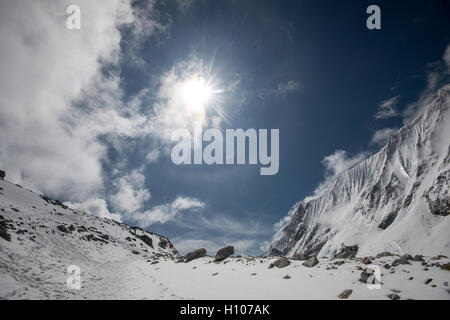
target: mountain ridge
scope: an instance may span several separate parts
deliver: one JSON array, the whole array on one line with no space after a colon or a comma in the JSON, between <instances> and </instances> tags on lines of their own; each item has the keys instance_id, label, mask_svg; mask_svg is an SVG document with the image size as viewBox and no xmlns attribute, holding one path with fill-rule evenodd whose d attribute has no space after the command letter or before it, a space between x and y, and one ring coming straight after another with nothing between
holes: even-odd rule
<instances>
[{"instance_id":1,"label":"mountain ridge","mask_svg":"<svg viewBox=\"0 0 450 320\"><path fill-rule=\"evenodd\" d=\"M450 239L444 233L450 226L449 221L445 217L449 214L450 204L448 200L449 164L450 160L448 140L450 85L444 85L432 98L427 106L411 123L407 124L389 138L388 142L377 152L334 178L322 194L305 200L296 204L285 219L285 223L276 233L268 250L269 254L308 256L312 255L333 256L344 247L358 245L360 255L368 255L374 252L391 251L423 253L429 251L437 253L450 253ZM418 245L400 229L416 231L421 243Z\"/></svg>"}]
</instances>

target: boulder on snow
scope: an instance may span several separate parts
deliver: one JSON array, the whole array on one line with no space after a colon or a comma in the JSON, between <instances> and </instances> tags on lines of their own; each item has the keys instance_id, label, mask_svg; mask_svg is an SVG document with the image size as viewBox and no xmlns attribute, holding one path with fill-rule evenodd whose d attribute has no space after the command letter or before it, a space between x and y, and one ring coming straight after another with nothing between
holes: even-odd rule
<instances>
[{"instance_id":1,"label":"boulder on snow","mask_svg":"<svg viewBox=\"0 0 450 320\"><path fill-rule=\"evenodd\" d=\"M369 279L373 274L374 273L372 269L366 269L361 273L359 281L363 283L368 283Z\"/></svg>"},{"instance_id":2,"label":"boulder on snow","mask_svg":"<svg viewBox=\"0 0 450 320\"><path fill-rule=\"evenodd\" d=\"M355 258L359 248L357 245L349 246L342 245L341 249L334 255L334 258Z\"/></svg>"},{"instance_id":3,"label":"boulder on snow","mask_svg":"<svg viewBox=\"0 0 450 320\"><path fill-rule=\"evenodd\" d=\"M341 299L346 299L352 294L353 290L351 289L347 289L343 291L338 297Z\"/></svg>"},{"instance_id":4,"label":"boulder on snow","mask_svg":"<svg viewBox=\"0 0 450 320\"><path fill-rule=\"evenodd\" d=\"M58 225L57 228L59 231L66 233L70 233L70 231L63 225Z\"/></svg>"},{"instance_id":5,"label":"boulder on snow","mask_svg":"<svg viewBox=\"0 0 450 320\"><path fill-rule=\"evenodd\" d=\"M416 255L410 260L414 261L423 262L426 260L424 260L422 255Z\"/></svg>"},{"instance_id":6,"label":"boulder on snow","mask_svg":"<svg viewBox=\"0 0 450 320\"><path fill-rule=\"evenodd\" d=\"M310 257L309 256L303 253L295 253L292 258L294 260L306 260Z\"/></svg>"},{"instance_id":7,"label":"boulder on snow","mask_svg":"<svg viewBox=\"0 0 450 320\"><path fill-rule=\"evenodd\" d=\"M378 254L377 254L376 258L380 258L385 257L393 256L393 254L389 252L385 251L386 252L382 252Z\"/></svg>"},{"instance_id":8,"label":"boulder on snow","mask_svg":"<svg viewBox=\"0 0 450 320\"><path fill-rule=\"evenodd\" d=\"M310 258L301 265L308 267L312 267L316 266L319 262L319 261L316 257L312 257Z\"/></svg>"},{"instance_id":9,"label":"boulder on snow","mask_svg":"<svg viewBox=\"0 0 450 320\"><path fill-rule=\"evenodd\" d=\"M290 261L285 257L282 257L269 265L269 268L273 268L275 266L279 268L282 268L287 266L290 265Z\"/></svg>"},{"instance_id":10,"label":"boulder on snow","mask_svg":"<svg viewBox=\"0 0 450 320\"><path fill-rule=\"evenodd\" d=\"M201 248L187 254L186 255L184 258L184 262L186 263L192 261L192 260L200 258L206 256L206 250L205 248Z\"/></svg>"},{"instance_id":11,"label":"boulder on snow","mask_svg":"<svg viewBox=\"0 0 450 320\"><path fill-rule=\"evenodd\" d=\"M395 265L402 264L406 265L407 264L412 264L408 261L411 260L413 260L413 257L407 253L399 258L394 260L392 264Z\"/></svg>"},{"instance_id":12,"label":"boulder on snow","mask_svg":"<svg viewBox=\"0 0 450 320\"><path fill-rule=\"evenodd\" d=\"M0 179L3 180L5 176L5 171L1 170L0 171Z\"/></svg>"},{"instance_id":13,"label":"boulder on snow","mask_svg":"<svg viewBox=\"0 0 450 320\"><path fill-rule=\"evenodd\" d=\"M234 254L234 247L232 246L228 246L223 248L222 248L219 250L217 252L215 256L215 261L220 261L225 259Z\"/></svg>"},{"instance_id":14,"label":"boulder on snow","mask_svg":"<svg viewBox=\"0 0 450 320\"><path fill-rule=\"evenodd\" d=\"M0 221L0 237L10 242L11 241L11 237L9 233L8 234L7 229L5 221Z\"/></svg>"},{"instance_id":15,"label":"boulder on snow","mask_svg":"<svg viewBox=\"0 0 450 320\"><path fill-rule=\"evenodd\" d=\"M441 266L441 269L444 270L450 271L450 262Z\"/></svg>"}]
</instances>

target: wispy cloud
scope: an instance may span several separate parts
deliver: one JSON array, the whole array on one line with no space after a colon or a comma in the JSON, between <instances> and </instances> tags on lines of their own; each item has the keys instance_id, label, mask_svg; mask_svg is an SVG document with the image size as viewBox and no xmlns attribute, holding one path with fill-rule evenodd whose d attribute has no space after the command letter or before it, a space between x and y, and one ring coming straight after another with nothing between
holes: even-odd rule
<instances>
[{"instance_id":1,"label":"wispy cloud","mask_svg":"<svg viewBox=\"0 0 450 320\"><path fill-rule=\"evenodd\" d=\"M273 88L273 93L280 96L285 96L290 93L298 91L300 88L300 84L298 81L292 80L290 80L284 83L280 83L274 90Z\"/></svg>"},{"instance_id":2,"label":"wispy cloud","mask_svg":"<svg viewBox=\"0 0 450 320\"><path fill-rule=\"evenodd\" d=\"M143 212L136 211L128 215L127 214L127 218L138 223L142 227L147 227L155 223L166 223L173 220L178 215L184 211L189 211L194 212L204 208L206 204L200 200L195 198L189 197L178 196L173 202L165 204L155 206L152 208Z\"/></svg>"},{"instance_id":3,"label":"wispy cloud","mask_svg":"<svg viewBox=\"0 0 450 320\"><path fill-rule=\"evenodd\" d=\"M334 153L327 156L322 160L322 164L324 165L325 169L325 179L317 186L312 195L305 198L305 202L315 198L321 195L325 191L338 175L347 170L358 164L368 156L368 152L364 151L356 154L352 156L344 150L336 150Z\"/></svg>"},{"instance_id":4,"label":"wispy cloud","mask_svg":"<svg viewBox=\"0 0 450 320\"><path fill-rule=\"evenodd\" d=\"M384 145L387 141L391 135L398 131L398 128L394 128L386 128L376 131L371 140L371 144L380 145Z\"/></svg>"},{"instance_id":5,"label":"wispy cloud","mask_svg":"<svg viewBox=\"0 0 450 320\"><path fill-rule=\"evenodd\" d=\"M397 104L400 97L399 95L392 97L380 103L377 113L375 114L375 118L378 119L385 119L395 117L399 115L398 111L394 108Z\"/></svg>"}]
</instances>

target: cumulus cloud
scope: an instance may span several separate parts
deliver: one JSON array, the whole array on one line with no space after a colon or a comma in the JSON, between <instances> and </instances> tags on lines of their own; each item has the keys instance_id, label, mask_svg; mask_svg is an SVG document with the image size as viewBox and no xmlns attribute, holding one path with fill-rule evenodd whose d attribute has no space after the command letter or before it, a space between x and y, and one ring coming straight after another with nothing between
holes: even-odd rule
<instances>
[{"instance_id":1,"label":"cumulus cloud","mask_svg":"<svg viewBox=\"0 0 450 320\"><path fill-rule=\"evenodd\" d=\"M178 215L184 211L196 211L205 207L205 203L195 198L189 197L178 196L175 200L170 203L155 206L152 208L143 212L134 212L126 217L137 223L142 227L147 227L155 223L159 223L163 224L173 220Z\"/></svg>"},{"instance_id":2,"label":"cumulus cloud","mask_svg":"<svg viewBox=\"0 0 450 320\"><path fill-rule=\"evenodd\" d=\"M7 170L10 179L51 195L77 201L94 199L100 195L103 185L102 161L106 158L106 147L97 137L105 135L137 135L142 133L145 127L145 117L132 112L123 99L118 72L113 72L120 59L121 26L131 27L139 22L129 0L94 1L81 0L77 2L81 9L82 21L81 30L70 30L66 28L66 9L70 1L18 1L1 2L0 19L0 40L3 44L0 54L0 67L3 71L0 80L0 166ZM105 68L110 68L109 72L104 72Z\"/></svg>"},{"instance_id":3,"label":"cumulus cloud","mask_svg":"<svg viewBox=\"0 0 450 320\"><path fill-rule=\"evenodd\" d=\"M371 140L371 144L380 145L384 145L387 141L391 135L398 131L398 128L384 128L377 131L376 131Z\"/></svg>"},{"instance_id":4,"label":"cumulus cloud","mask_svg":"<svg viewBox=\"0 0 450 320\"><path fill-rule=\"evenodd\" d=\"M90 200L80 203L65 202L64 204L76 210L103 218L107 218L121 222L121 215L116 213L111 213L108 208L105 199L90 199Z\"/></svg>"},{"instance_id":5,"label":"cumulus cloud","mask_svg":"<svg viewBox=\"0 0 450 320\"><path fill-rule=\"evenodd\" d=\"M395 117L399 115L398 111L394 108L398 104L399 96L394 96L380 103L377 113L375 114L375 118L378 119L385 119Z\"/></svg>"},{"instance_id":6,"label":"cumulus cloud","mask_svg":"<svg viewBox=\"0 0 450 320\"><path fill-rule=\"evenodd\" d=\"M114 180L113 184L117 189L117 193L116 193L110 197L110 201L114 207L122 212L131 213L135 212L139 210L144 206L144 202L150 199L150 195L149 191L145 189L145 178L141 171L142 170L134 170L129 174Z\"/></svg>"}]
</instances>

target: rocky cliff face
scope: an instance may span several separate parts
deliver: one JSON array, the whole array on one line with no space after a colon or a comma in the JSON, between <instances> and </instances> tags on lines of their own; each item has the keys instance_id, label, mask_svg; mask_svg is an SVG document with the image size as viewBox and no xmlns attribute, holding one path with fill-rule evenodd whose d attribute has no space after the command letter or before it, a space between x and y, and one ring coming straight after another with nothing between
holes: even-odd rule
<instances>
[{"instance_id":1,"label":"rocky cliff face","mask_svg":"<svg viewBox=\"0 0 450 320\"><path fill-rule=\"evenodd\" d=\"M450 253L450 199L449 195L450 163L450 85L446 85L438 91L421 114L411 123L392 135L387 143L380 151L338 176L320 196L296 204L286 218L284 226L276 233L270 246L269 253L303 257L312 255L333 256L347 247L357 248L357 255L368 255L384 251L436 254L442 253L446 254Z\"/></svg>"}]
</instances>

